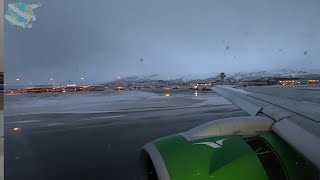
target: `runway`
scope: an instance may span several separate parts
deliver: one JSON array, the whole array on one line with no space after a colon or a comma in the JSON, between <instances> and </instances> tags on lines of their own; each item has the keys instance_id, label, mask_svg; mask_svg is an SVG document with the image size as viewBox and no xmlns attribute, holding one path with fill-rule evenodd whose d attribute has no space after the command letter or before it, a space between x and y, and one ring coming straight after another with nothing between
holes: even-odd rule
<instances>
[{"instance_id":1,"label":"runway","mask_svg":"<svg viewBox=\"0 0 320 180\"><path fill-rule=\"evenodd\" d=\"M202 124L213 120L227 117L248 115L223 98L212 92L208 93L196 92L176 93L172 92L158 93L131 91L118 93L114 92L107 92L68 94L23 94L5 97L5 178L10 180L31 179L35 180L72 179L86 180L91 179L122 179L126 180L137 179L138 160L140 148L146 143L160 137L185 131ZM19 127L19 131L12 130Z\"/></svg>"}]
</instances>

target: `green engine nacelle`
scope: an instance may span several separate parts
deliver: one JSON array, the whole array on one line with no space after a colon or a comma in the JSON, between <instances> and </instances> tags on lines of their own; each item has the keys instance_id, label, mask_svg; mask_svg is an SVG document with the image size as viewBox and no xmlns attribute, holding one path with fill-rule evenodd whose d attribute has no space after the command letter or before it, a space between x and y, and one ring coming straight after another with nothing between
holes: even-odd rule
<instances>
[{"instance_id":1,"label":"green engine nacelle","mask_svg":"<svg viewBox=\"0 0 320 180\"><path fill-rule=\"evenodd\" d=\"M158 139L145 145L142 150L140 159L141 161L141 175L140 179L145 180L207 180L214 179L218 180L235 179L252 180L275 179L316 179L318 176L317 171L302 157L298 154L278 136L271 131L267 132L252 133L252 135L236 135L237 133L230 135L225 135L191 139L182 134L173 135Z\"/></svg>"},{"instance_id":2,"label":"green engine nacelle","mask_svg":"<svg viewBox=\"0 0 320 180\"><path fill-rule=\"evenodd\" d=\"M194 179L239 179L240 176L243 179L268 179L267 175L257 157L255 152L246 143L241 137L235 135L233 136L223 136L203 139L189 142L180 135L175 135L157 140L149 144L144 147L145 159L149 154L150 159L154 165L155 171L160 180L165 179L189 180ZM152 173L152 168L147 171Z\"/></svg>"}]
</instances>

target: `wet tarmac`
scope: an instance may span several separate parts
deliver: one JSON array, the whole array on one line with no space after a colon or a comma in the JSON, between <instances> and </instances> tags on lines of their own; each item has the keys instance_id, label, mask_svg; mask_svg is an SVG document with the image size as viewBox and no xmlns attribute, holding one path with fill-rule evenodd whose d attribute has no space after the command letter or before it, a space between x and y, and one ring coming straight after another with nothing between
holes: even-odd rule
<instances>
[{"instance_id":1,"label":"wet tarmac","mask_svg":"<svg viewBox=\"0 0 320 180\"><path fill-rule=\"evenodd\" d=\"M129 91L124 92L108 92L61 94L18 94L5 96L5 179L12 180L30 179L37 180L66 180L75 179L80 180L109 179L126 180L137 179L139 150L146 143L160 137L185 131L207 122L222 118L236 116L246 116L244 112L213 92L208 93L200 92L173 93L169 92L160 93Z\"/></svg>"}]
</instances>

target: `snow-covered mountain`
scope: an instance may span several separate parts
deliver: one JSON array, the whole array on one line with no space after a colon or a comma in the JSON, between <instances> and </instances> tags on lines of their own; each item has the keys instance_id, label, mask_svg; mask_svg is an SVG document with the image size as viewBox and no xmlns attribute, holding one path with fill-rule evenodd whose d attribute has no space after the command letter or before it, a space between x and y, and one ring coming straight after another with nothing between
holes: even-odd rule
<instances>
[{"instance_id":1,"label":"snow-covered mountain","mask_svg":"<svg viewBox=\"0 0 320 180\"><path fill-rule=\"evenodd\" d=\"M249 80L265 78L285 77L289 78L292 77L303 77L313 75L319 75L320 77L320 70L308 70L290 69L277 69L279 70L265 71L247 72L241 72L230 74L229 77L236 80L241 80L239 79L245 80Z\"/></svg>"},{"instance_id":2,"label":"snow-covered mountain","mask_svg":"<svg viewBox=\"0 0 320 180\"><path fill-rule=\"evenodd\" d=\"M206 81L211 81L215 79L219 79L220 72L213 72L209 73L197 74L192 74L176 76L165 76L157 74L152 74L136 76L122 77L106 84L122 83L121 84L135 83L154 82L161 80L173 82L183 82ZM276 69L278 70L263 71L241 72L226 74L226 79L237 80L252 80L264 78L288 77L298 77L315 76L320 78L320 69L318 70L291 69Z\"/></svg>"}]
</instances>

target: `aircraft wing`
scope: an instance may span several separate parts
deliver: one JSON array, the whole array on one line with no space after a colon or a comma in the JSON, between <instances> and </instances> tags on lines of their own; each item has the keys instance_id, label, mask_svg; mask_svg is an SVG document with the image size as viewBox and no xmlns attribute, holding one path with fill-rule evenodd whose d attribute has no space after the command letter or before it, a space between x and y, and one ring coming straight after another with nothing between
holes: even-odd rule
<instances>
[{"instance_id":1,"label":"aircraft wing","mask_svg":"<svg viewBox=\"0 0 320 180\"><path fill-rule=\"evenodd\" d=\"M316 88L304 87L253 87L237 88L230 86L216 86L215 91L252 116L256 116L262 114L273 119L274 123L271 127L273 131L299 152L319 169L320 169L320 87Z\"/></svg>"}]
</instances>

